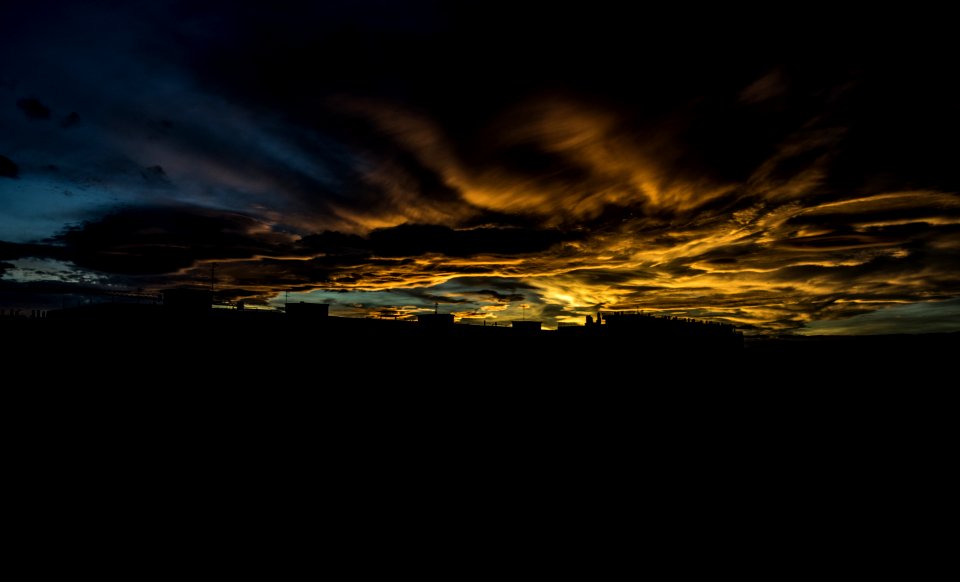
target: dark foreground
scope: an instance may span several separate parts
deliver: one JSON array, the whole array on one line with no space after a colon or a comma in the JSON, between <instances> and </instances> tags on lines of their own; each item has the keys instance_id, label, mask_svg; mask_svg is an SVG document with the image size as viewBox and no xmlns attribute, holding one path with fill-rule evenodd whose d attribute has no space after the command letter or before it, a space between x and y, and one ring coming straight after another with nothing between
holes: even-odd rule
<instances>
[{"instance_id":1,"label":"dark foreground","mask_svg":"<svg viewBox=\"0 0 960 582\"><path fill-rule=\"evenodd\" d=\"M84 380L104 388L142 389L147 388L234 390L253 387L341 392L354 388L380 390L399 386L448 390L557 390L628 391L761 389L765 390L842 388L848 390L869 390L882 387L945 388L954 383L960 334L824 337L746 338L730 335L647 333L633 329L615 330L613 326L555 331L535 331L462 325L432 326L401 322L328 317L314 320L290 320L252 312L243 315L184 317L157 310L154 316L95 318L62 320L0 319L0 335L7 378L14 378L24 371L28 383L66 387Z\"/></svg>"},{"instance_id":2,"label":"dark foreground","mask_svg":"<svg viewBox=\"0 0 960 582\"><path fill-rule=\"evenodd\" d=\"M153 523L173 522L189 538L198 515L237 531L258 518L253 506L298 519L320 510L320 521L341 510L349 515L337 532L376 524L395 540L409 534L388 525L420 523L426 506L462 524L486 523L509 538L518 519L554 529L579 518L575 508L618 521L624 515L670 539L693 524L710 539L726 539L730 523L767 533L774 524L810 524L820 541L832 537L838 519L875 529L896 518L890 502L912 487L910 511L922 511L931 491L944 484L953 434L957 335L756 340L737 350L682 346L668 339L562 338L557 334L517 335L505 329L475 334L469 330L425 331L409 326L384 335L378 322L313 325L164 320L73 323L23 320L0 328L3 345L2 399L9 456L18 491L11 499L39 499L32 511L78 525L103 519L103 508L138 508L131 519ZM846 548L842 525L835 543ZM751 526L745 507L757 515Z\"/></svg>"},{"instance_id":3,"label":"dark foreground","mask_svg":"<svg viewBox=\"0 0 960 582\"><path fill-rule=\"evenodd\" d=\"M431 447L455 446L447 438L467 438L473 446L523 435L553 446L578 447L581 440L616 449L624 446L663 451L678 446L772 448L832 439L834 434L867 439L874 443L890 438L941 442L952 423L959 335L762 339L747 340L744 346L686 345L670 338L595 337L552 333L520 334L508 329L480 330L458 327L436 330L372 320L327 320L322 323L163 318L146 323L141 320L99 322L7 320L0 330L4 344L2 397L12 421L47 428L25 439L53 434L98 435L118 442L133 434L163 440L228 439L262 438L291 447L348 448L360 442L389 448L391 438L417 438Z\"/></svg>"}]
</instances>

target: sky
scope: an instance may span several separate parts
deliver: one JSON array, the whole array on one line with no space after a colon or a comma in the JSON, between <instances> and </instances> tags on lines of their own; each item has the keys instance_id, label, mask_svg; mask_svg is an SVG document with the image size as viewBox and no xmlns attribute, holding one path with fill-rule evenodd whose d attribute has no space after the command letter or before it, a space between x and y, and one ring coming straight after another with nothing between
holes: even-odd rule
<instances>
[{"instance_id":1,"label":"sky","mask_svg":"<svg viewBox=\"0 0 960 582\"><path fill-rule=\"evenodd\" d=\"M286 300L330 302L332 315L408 317L434 309L480 320L541 319L548 328L603 310L639 310L733 323L750 333L880 333L960 330L960 107L949 18L921 8L839 14L828 4L806 3L769 12L731 4L706 10L596 1L573 8L544 2L416 2L357 0L338 2L38 2L5 5L0 27L0 307L53 308L86 300L210 283L213 271L218 300L278 306Z\"/></svg>"}]
</instances>

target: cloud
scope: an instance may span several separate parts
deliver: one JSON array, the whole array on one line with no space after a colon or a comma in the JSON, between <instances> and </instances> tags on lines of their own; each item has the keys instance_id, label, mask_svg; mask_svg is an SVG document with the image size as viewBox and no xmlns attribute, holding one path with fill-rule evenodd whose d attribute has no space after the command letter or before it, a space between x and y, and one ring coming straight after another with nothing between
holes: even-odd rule
<instances>
[{"instance_id":1,"label":"cloud","mask_svg":"<svg viewBox=\"0 0 960 582\"><path fill-rule=\"evenodd\" d=\"M740 101L753 104L763 103L786 93L788 89L786 80L782 71L778 69L774 69L760 77L755 81L743 89L739 94Z\"/></svg>"},{"instance_id":2,"label":"cloud","mask_svg":"<svg viewBox=\"0 0 960 582\"><path fill-rule=\"evenodd\" d=\"M0 177L13 178L17 178L19 174L19 169L18 165L8 158L6 156L0 155Z\"/></svg>"},{"instance_id":3,"label":"cloud","mask_svg":"<svg viewBox=\"0 0 960 582\"><path fill-rule=\"evenodd\" d=\"M960 299L929 301L897 305L875 310L869 309L849 317L813 322L803 332L808 335L886 334L956 332L960 322Z\"/></svg>"},{"instance_id":4,"label":"cloud","mask_svg":"<svg viewBox=\"0 0 960 582\"><path fill-rule=\"evenodd\" d=\"M271 231L269 225L244 215L215 212L200 208L152 207L127 209L68 229L51 240L52 248L81 268L107 273L126 275L138 275L175 273L204 260L246 258L265 253L275 253L283 238Z\"/></svg>"},{"instance_id":5,"label":"cloud","mask_svg":"<svg viewBox=\"0 0 960 582\"><path fill-rule=\"evenodd\" d=\"M506 303L523 301L527 298L524 295L515 293L505 293L495 290L487 289L471 292L478 297L491 300L497 303Z\"/></svg>"},{"instance_id":6,"label":"cloud","mask_svg":"<svg viewBox=\"0 0 960 582\"><path fill-rule=\"evenodd\" d=\"M302 244L322 252L336 251L345 252L364 250L374 255L385 257L417 256L429 253L438 253L451 257L464 257L481 254L519 255L545 251L554 245L578 235L549 229L496 228L486 227L458 230L438 225L404 224L395 227L375 229L365 237L347 236L334 232L329 232L303 237Z\"/></svg>"},{"instance_id":7,"label":"cloud","mask_svg":"<svg viewBox=\"0 0 960 582\"><path fill-rule=\"evenodd\" d=\"M51 116L51 110L37 99L35 98L22 98L17 101L16 105L29 120L48 120Z\"/></svg>"},{"instance_id":8,"label":"cloud","mask_svg":"<svg viewBox=\"0 0 960 582\"><path fill-rule=\"evenodd\" d=\"M77 112L72 112L67 115L61 120L60 125L63 129L75 127L80 124L81 118Z\"/></svg>"},{"instance_id":9,"label":"cloud","mask_svg":"<svg viewBox=\"0 0 960 582\"><path fill-rule=\"evenodd\" d=\"M214 261L223 295L269 300L284 292L333 302L346 312L409 315L438 301L456 306L457 313L510 318L524 305L551 325L605 309L640 309L730 321L754 329L789 332L826 322L866 322L865 314L901 305L948 301L960 294L955 266L960 252L960 185L955 168L960 120L952 97L948 51L936 51L937 38L896 46L863 27L799 16L803 33L744 23L695 22L667 7L651 8L642 25L596 8L572 13L525 4L504 12L415 2L399 8L379 2L333 3L284 10L247 1L226 3L137 3L103 9L63 5L41 20L20 6L0 36L4 89L45 96L0 109L0 150L17 159L0 158L0 185L0 257L26 277L25 259L51 260L70 269L33 269L89 283L92 272L108 285L159 286L204 282ZM33 123L58 111L59 124Z\"/></svg>"},{"instance_id":10,"label":"cloud","mask_svg":"<svg viewBox=\"0 0 960 582\"><path fill-rule=\"evenodd\" d=\"M159 165L154 165L141 170L140 174L146 182L156 184L165 184L169 182L163 167Z\"/></svg>"}]
</instances>

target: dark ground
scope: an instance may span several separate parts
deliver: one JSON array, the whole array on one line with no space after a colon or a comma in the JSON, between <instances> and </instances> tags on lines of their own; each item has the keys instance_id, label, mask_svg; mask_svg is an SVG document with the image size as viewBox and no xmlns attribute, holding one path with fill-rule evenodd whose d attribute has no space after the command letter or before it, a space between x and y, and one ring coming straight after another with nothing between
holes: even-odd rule
<instances>
[{"instance_id":1,"label":"dark ground","mask_svg":"<svg viewBox=\"0 0 960 582\"><path fill-rule=\"evenodd\" d=\"M131 306L129 315L121 308L106 318L44 319L0 318L4 366L12 383L71 384L84 379L104 388L133 390L146 387L230 390L259 387L280 390L292 388L342 392L350 388L385 390L387 386L447 390L600 391L735 390L739 387L763 390L814 390L837 388L849 391L908 386L916 389L951 386L960 339L959 333L916 335L747 337L745 341L697 341L697 337L661 335L654 338L632 333L610 334L542 332L530 335L510 329L460 325L435 329L413 323L365 319L325 318L318 320L292 321L261 312L190 317Z\"/></svg>"},{"instance_id":2,"label":"dark ground","mask_svg":"<svg viewBox=\"0 0 960 582\"><path fill-rule=\"evenodd\" d=\"M255 534L248 529L261 522L293 548L306 543L300 533L290 538L290 520L334 531L335 539L365 540L372 527L391 540L405 537L412 523L443 532L490 527L499 540L526 546L525 531L551 531L562 537L618 531L626 525L648 531L680 560L692 528L712 546L743 527L758 539L750 547L774 560L784 549L781 532L850 551L848 536L888 538L900 524L938 510L936 499L947 483L955 428L955 378L944 374L954 369L958 335L754 340L738 353L678 352L631 345L562 345L498 332L493 340L416 333L385 339L370 322L350 333L319 333L315 328L252 323L239 328L165 320L77 326L30 320L3 323L2 398L10 494L31 512L20 537L44 534L51 519L68 538L82 536L87 523L105 523L120 530L159 523L185 542L205 547L207 530L226 540ZM120 540L116 546L136 557L136 540Z\"/></svg>"}]
</instances>

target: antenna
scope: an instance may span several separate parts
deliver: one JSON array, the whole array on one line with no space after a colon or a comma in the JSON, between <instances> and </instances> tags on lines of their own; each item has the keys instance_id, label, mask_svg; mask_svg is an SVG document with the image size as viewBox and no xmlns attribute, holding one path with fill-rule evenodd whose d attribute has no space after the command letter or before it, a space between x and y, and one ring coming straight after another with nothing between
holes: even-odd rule
<instances>
[{"instance_id":1,"label":"antenna","mask_svg":"<svg viewBox=\"0 0 960 582\"><path fill-rule=\"evenodd\" d=\"M435 315L438 314L438 302L435 302Z\"/></svg>"}]
</instances>

